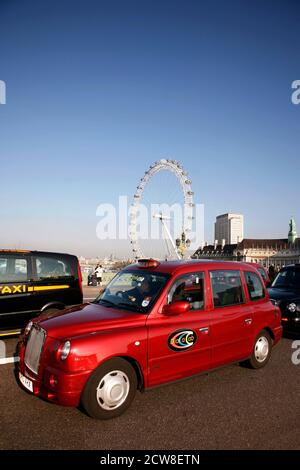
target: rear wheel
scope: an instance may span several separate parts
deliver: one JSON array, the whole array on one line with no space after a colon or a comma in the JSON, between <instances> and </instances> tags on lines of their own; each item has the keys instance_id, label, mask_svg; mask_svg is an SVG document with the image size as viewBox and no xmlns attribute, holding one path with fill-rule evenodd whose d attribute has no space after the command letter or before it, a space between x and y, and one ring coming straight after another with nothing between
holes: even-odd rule
<instances>
[{"instance_id":1,"label":"rear wheel","mask_svg":"<svg viewBox=\"0 0 300 470\"><path fill-rule=\"evenodd\" d=\"M110 419L121 415L130 405L135 395L137 387L137 377L134 369L126 360L119 358L114 358L109 360L97 368L92 374L88 380L83 391L81 399L82 404L86 412L92 417L98 419Z\"/></svg>"},{"instance_id":2,"label":"rear wheel","mask_svg":"<svg viewBox=\"0 0 300 470\"><path fill-rule=\"evenodd\" d=\"M272 340L269 333L264 330L257 336L253 349L252 354L250 358L247 362L247 365L254 369L258 369L263 367L267 364L269 360L271 355L272 345Z\"/></svg>"}]
</instances>

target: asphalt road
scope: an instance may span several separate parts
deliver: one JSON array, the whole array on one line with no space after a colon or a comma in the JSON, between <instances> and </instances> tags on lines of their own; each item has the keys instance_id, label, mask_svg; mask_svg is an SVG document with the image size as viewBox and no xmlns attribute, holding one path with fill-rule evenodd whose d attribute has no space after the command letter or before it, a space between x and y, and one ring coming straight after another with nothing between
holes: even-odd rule
<instances>
[{"instance_id":1,"label":"asphalt road","mask_svg":"<svg viewBox=\"0 0 300 470\"><path fill-rule=\"evenodd\" d=\"M300 449L300 367L291 363L292 339L283 339L279 345L274 348L272 358L266 368L256 371L234 365L175 384L168 385L143 393L138 392L134 401L129 410L119 418L109 421L97 421L87 417L80 409L62 407L48 403L29 394L19 387L14 376L14 364L0 365L0 449L95 449L99 450L134 449L150 450L159 449ZM16 339L9 339L7 343L9 350L13 351L16 343Z\"/></svg>"},{"instance_id":2,"label":"asphalt road","mask_svg":"<svg viewBox=\"0 0 300 470\"><path fill-rule=\"evenodd\" d=\"M98 286L97 287L87 286L83 286L83 291L84 301L90 301L96 298L98 295L102 287Z\"/></svg>"}]
</instances>

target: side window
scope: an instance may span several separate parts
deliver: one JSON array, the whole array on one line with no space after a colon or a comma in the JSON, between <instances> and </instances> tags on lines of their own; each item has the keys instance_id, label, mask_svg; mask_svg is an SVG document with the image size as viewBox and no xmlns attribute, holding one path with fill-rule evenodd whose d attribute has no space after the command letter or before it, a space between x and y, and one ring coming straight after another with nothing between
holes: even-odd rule
<instances>
[{"instance_id":1,"label":"side window","mask_svg":"<svg viewBox=\"0 0 300 470\"><path fill-rule=\"evenodd\" d=\"M8 261L7 258L2 258L1 256L0 261L0 282L2 282L6 280L7 262Z\"/></svg>"},{"instance_id":2,"label":"side window","mask_svg":"<svg viewBox=\"0 0 300 470\"><path fill-rule=\"evenodd\" d=\"M7 257L0 257L0 282L23 282L28 280L28 263L27 259L13 256Z\"/></svg>"},{"instance_id":3,"label":"side window","mask_svg":"<svg viewBox=\"0 0 300 470\"><path fill-rule=\"evenodd\" d=\"M67 277L72 276L71 268L67 262L60 259L55 258L51 257L42 257L39 256L35 258L37 276L39 280L53 278L58 279L56 278Z\"/></svg>"},{"instance_id":4,"label":"side window","mask_svg":"<svg viewBox=\"0 0 300 470\"><path fill-rule=\"evenodd\" d=\"M250 272L244 272L245 278L250 299L252 301L261 299L265 297L265 293L264 288L259 278L256 273Z\"/></svg>"},{"instance_id":5,"label":"side window","mask_svg":"<svg viewBox=\"0 0 300 470\"><path fill-rule=\"evenodd\" d=\"M215 308L235 305L244 303L244 298L242 285L240 271L230 270L220 270L216 271L211 271L210 274L213 295L214 305Z\"/></svg>"},{"instance_id":6,"label":"side window","mask_svg":"<svg viewBox=\"0 0 300 470\"><path fill-rule=\"evenodd\" d=\"M175 302L182 301L188 301L190 304L190 310L204 310L204 273L192 273L180 277L175 281L170 290L167 297L168 304Z\"/></svg>"}]
</instances>

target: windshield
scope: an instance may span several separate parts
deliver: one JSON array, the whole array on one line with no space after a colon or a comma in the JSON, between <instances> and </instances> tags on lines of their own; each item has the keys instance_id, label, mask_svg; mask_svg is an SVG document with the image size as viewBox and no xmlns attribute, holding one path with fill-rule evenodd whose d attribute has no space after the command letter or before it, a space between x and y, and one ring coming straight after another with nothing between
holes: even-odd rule
<instances>
[{"instance_id":1,"label":"windshield","mask_svg":"<svg viewBox=\"0 0 300 470\"><path fill-rule=\"evenodd\" d=\"M108 307L120 308L132 311L146 313L151 309L168 280L169 279L169 275L162 273L153 273L146 271L122 271L114 277L114 278L95 301L95 302Z\"/></svg>"},{"instance_id":2,"label":"windshield","mask_svg":"<svg viewBox=\"0 0 300 470\"><path fill-rule=\"evenodd\" d=\"M279 272L272 285L272 287L279 288L295 288L300 289L300 269L287 269Z\"/></svg>"}]
</instances>

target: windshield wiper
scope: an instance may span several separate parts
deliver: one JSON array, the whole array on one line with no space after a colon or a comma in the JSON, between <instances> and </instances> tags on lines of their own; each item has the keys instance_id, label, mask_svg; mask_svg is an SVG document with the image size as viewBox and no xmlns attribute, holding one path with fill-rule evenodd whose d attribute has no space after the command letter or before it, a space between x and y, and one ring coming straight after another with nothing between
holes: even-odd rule
<instances>
[{"instance_id":1,"label":"windshield wiper","mask_svg":"<svg viewBox=\"0 0 300 470\"><path fill-rule=\"evenodd\" d=\"M125 302L115 303L109 300L105 299L99 299L98 301L96 300L93 302L98 304L101 303L102 303L108 307L116 308L120 308L120 309L124 308L128 308L131 310L135 311L144 312L144 310L140 307L133 305L130 304Z\"/></svg>"},{"instance_id":2,"label":"windshield wiper","mask_svg":"<svg viewBox=\"0 0 300 470\"><path fill-rule=\"evenodd\" d=\"M122 307L126 308L127 307L128 309L128 306L130 310L136 310L140 312L144 312L144 311L141 307L134 305L124 302L121 302L116 305L121 308Z\"/></svg>"},{"instance_id":3,"label":"windshield wiper","mask_svg":"<svg viewBox=\"0 0 300 470\"><path fill-rule=\"evenodd\" d=\"M293 289L299 289L299 287L295 285L292 284L292 283L288 283L286 284L282 284L273 286L274 288Z\"/></svg>"},{"instance_id":4,"label":"windshield wiper","mask_svg":"<svg viewBox=\"0 0 300 470\"><path fill-rule=\"evenodd\" d=\"M97 301L93 301L98 304L101 303L99 302L103 303L109 307L115 307L115 309L118 305L111 301L104 299L100 299Z\"/></svg>"}]
</instances>

